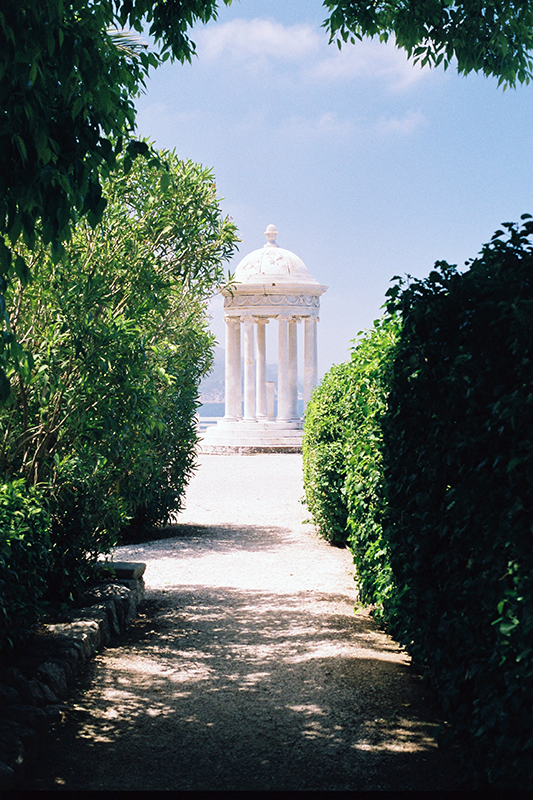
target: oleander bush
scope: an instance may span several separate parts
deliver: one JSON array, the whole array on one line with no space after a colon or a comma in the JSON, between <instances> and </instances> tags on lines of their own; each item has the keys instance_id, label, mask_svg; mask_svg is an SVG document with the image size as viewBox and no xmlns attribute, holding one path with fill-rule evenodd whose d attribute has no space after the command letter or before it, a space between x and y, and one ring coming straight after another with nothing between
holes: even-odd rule
<instances>
[{"instance_id":1,"label":"oleander bush","mask_svg":"<svg viewBox=\"0 0 533 800\"><path fill-rule=\"evenodd\" d=\"M100 222L93 227L86 217L78 223L63 259L55 262L44 247L24 254L34 280L30 283L19 282L12 287L12 326L18 345L29 352L25 370L12 375L12 397L0 412L0 466L5 480L20 479L46 493L51 522L48 597L54 600L66 600L90 577L97 555L108 552L118 541L123 527L162 525L180 506L183 491L193 471L197 434L194 419L199 402L198 385L212 363L214 339L208 328L207 301L224 279L222 263L231 256L236 239L235 226L221 215L211 172L198 165L181 161L171 152L162 153L127 164L104 182L107 204Z\"/></svg>"}]
</instances>

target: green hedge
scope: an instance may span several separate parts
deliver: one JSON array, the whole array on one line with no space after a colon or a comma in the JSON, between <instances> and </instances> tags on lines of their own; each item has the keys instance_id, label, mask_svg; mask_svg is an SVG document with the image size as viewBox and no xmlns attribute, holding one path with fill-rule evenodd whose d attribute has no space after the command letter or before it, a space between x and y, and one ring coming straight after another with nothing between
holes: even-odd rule
<instances>
[{"instance_id":1,"label":"green hedge","mask_svg":"<svg viewBox=\"0 0 533 800\"><path fill-rule=\"evenodd\" d=\"M22 640L38 621L42 607L42 598L47 585L47 572L50 566L50 520L39 492L34 489L26 489L23 480L0 484L0 651Z\"/></svg>"},{"instance_id":2,"label":"green hedge","mask_svg":"<svg viewBox=\"0 0 533 800\"><path fill-rule=\"evenodd\" d=\"M405 646L432 683L450 723L443 741L457 746L455 752L473 786L530 789L533 778L533 499L533 220L525 214L522 226L506 224L463 273L441 261L425 280L400 281L389 293L388 318L380 328L395 334L383 341L376 328L353 350L351 362L327 374L323 404L319 387L306 418L306 462L319 472L305 474L307 502L313 514L321 511L319 530L329 539L329 528L342 539L336 520L346 519L345 535L354 554L361 599L371 604L391 634ZM329 465L326 452L316 459L311 452L319 433L320 442L335 443L335 460ZM328 494L329 466L335 479ZM317 498L316 486L331 505ZM331 404L338 398L338 416Z\"/></svg>"},{"instance_id":3,"label":"green hedge","mask_svg":"<svg viewBox=\"0 0 533 800\"><path fill-rule=\"evenodd\" d=\"M306 408L303 442L303 469L306 504L313 517L314 522L320 535L334 545L345 546L347 542L347 510L344 495L344 485L346 474L344 447L349 416L350 364L334 365L313 393L312 397Z\"/></svg>"},{"instance_id":4,"label":"green hedge","mask_svg":"<svg viewBox=\"0 0 533 800\"><path fill-rule=\"evenodd\" d=\"M427 670L453 724L451 734L474 777L495 786L530 787L533 776L533 533L533 225L529 218L522 226L506 225L507 234L500 230L463 274L441 262L426 280L395 288L390 305L401 314L403 326L393 368L388 409L384 419L384 466L388 505L386 533L396 590L385 607L391 632Z\"/></svg>"},{"instance_id":5,"label":"green hedge","mask_svg":"<svg viewBox=\"0 0 533 800\"><path fill-rule=\"evenodd\" d=\"M354 556L360 597L363 602L374 606L374 615L381 619L383 602L390 589L390 570L388 566L387 548L382 536L382 516L384 508L382 493L382 471L380 419L386 404L390 355L398 334L398 322L394 316L375 321L373 329L362 335L352 349L350 361L332 368L315 391L306 411L303 447L304 483L306 502L320 535L334 544L348 544Z\"/></svg>"}]
</instances>

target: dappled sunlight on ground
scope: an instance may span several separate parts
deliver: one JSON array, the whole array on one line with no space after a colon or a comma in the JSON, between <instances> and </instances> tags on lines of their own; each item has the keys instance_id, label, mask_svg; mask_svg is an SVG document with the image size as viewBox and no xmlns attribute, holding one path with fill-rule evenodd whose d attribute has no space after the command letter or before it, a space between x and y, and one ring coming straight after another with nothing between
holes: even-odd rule
<instances>
[{"instance_id":1,"label":"dappled sunlight on ground","mask_svg":"<svg viewBox=\"0 0 533 800\"><path fill-rule=\"evenodd\" d=\"M410 674L407 656L363 615L329 613L322 594L278 595L198 585L163 594L153 593L145 616L136 622L127 644L97 656L95 682L72 708L68 725L92 763L104 757L112 763L117 787L127 788L132 763L123 761L122 748L145 764L140 788L169 789L168 765L161 772L157 765L163 757L173 760L172 788L210 790L216 787L276 790L305 789L394 788L413 758L417 759L419 783L412 788L423 788L428 779L424 758L435 750L434 736L437 725L421 696L417 677ZM100 788L97 775L88 775L79 761L74 772L62 770L57 774L65 788ZM333 595L333 609L348 599ZM434 775L437 785L445 781L444 775ZM389 759L383 772L383 757Z\"/></svg>"},{"instance_id":2,"label":"dappled sunlight on ground","mask_svg":"<svg viewBox=\"0 0 533 800\"><path fill-rule=\"evenodd\" d=\"M301 493L301 457L210 457L201 466L184 519L153 541L116 549L115 559L146 562L146 604L126 637L97 657L78 696L70 707L65 725L56 732L30 778L28 788L77 790L282 791L432 790L454 788L454 768L434 742L439 723L430 695L423 687L403 649L377 628L367 612L353 613L357 598L351 555L320 540L309 525L301 525L306 511L297 503ZM231 487L237 484L243 490L232 496Z\"/></svg>"}]
</instances>

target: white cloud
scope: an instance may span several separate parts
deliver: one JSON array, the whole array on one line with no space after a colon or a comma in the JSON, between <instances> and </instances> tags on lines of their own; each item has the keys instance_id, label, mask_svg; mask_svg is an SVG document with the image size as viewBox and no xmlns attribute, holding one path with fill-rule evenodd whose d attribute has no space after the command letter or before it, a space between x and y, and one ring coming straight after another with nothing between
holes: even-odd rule
<instances>
[{"instance_id":1,"label":"white cloud","mask_svg":"<svg viewBox=\"0 0 533 800\"><path fill-rule=\"evenodd\" d=\"M408 60L405 53L397 48L392 39L384 44L375 39L367 39L343 46L340 51L336 45L328 45L326 33L307 24L287 26L273 20L261 19L235 19L221 24L212 24L198 31L197 37L198 51L201 60L209 62L219 61L252 68L273 66L277 63L289 62L297 66L298 73L306 81L325 83L348 83L363 79L377 79L393 90L404 89L419 81L429 73L428 69L423 70Z\"/></svg>"},{"instance_id":2,"label":"white cloud","mask_svg":"<svg viewBox=\"0 0 533 800\"><path fill-rule=\"evenodd\" d=\"M211 25L199 31L197 37L198 51L201 58L210 60L227 59L236 62L262 63L268 60L301 61L319 49L320 38L315 30L308 25L303 24L286 27L280 23L271 20L257 19L250 20L236 19L226 23Z\"/></svg>"},{"instance_id":3,"label":"white cloud","mask_svg":"<svg viewBox=\"0 0 533 800\"><path fill-rule=\"evenodd\" d=\"M372 139L393 139L404 138L414 135L428 123L423 113L417 110L408 110L405 114L397 116L385 116L375 119L363 116L348 118L334 111L326 111L307 115L293 114L281 119L272 117L260 111L233 118L232 137L247 136L252 130L257 138L258 130L271 143L275 142L279 146L284 143L303 148L352 142L363 142Z\"/></svg>"},{"instance_id":4,"label":"white cloud","mask_svg":"<svg viewBox=\"0 0 533 800\"><path fill-rule=\"evenodd\" d=\"M354 126L351 121L343 119L333 112L325 112L314 117L292 116L279 126L277 132L285 138L303 143L323 139L330 141L345 140L353 134Z\"/></svg>"},{"instance_id":5,"label":"white cloud","mask_svg":"<svg viewBox=\"0 0 533 800\"><path fill-rule=\"evenodd\" d=\"M380 118L375 125L376 132L381 136L408 136L425 125L427 121L422 112L410 110L401 117Z\"/></svg>"},{"instance_id":6,"label":"white cloud","mask_svg":"<svg viewBox=\"0 0 533 800\"><path fill-rule=\"evenodd\" d=\"M363 78L376 78L386 82L390 88L397 90L406 88L415 83L428 74L429 70L423 70L408 60L405 52L397 48L392 40L384 44L374 39L364 39L353 44L345 44L340 51L337 47L331 46L328 55L308 70L309 77L315 80L328 81L351 81Z\"/></svg>"}]
</instances>

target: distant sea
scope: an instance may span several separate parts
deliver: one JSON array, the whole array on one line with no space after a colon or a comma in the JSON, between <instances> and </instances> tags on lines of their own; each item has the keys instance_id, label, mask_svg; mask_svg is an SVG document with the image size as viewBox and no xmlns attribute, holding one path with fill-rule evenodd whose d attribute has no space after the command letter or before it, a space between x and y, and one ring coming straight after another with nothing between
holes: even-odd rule
<instances>
[{"instance_id":1,"label":"distant sea","mask_svg":"<svg viewBox=\"0 0 533 800\"><path fill-rule=\"evenodd\" d=\"M220 418L224 417L225 409L225 404L222 402L214 402L210 403L203 403L198 409L199 418L214 418L212 417ZM300 414L303 414L303 400L299 399L298 404L298 409Z\"/></svg>"},{"instance_id":2,"label":"distant sea","mask_svg":"<svg viewBox=\"0 0 533 800\"><path fill-rule=\"evenodd\" d=\"M225 412L225 406L224 402L214 402L210 403L203 403L198 409L198 413L200 418L209 417L223 417Z\"/></svg>"}]
</instances>

